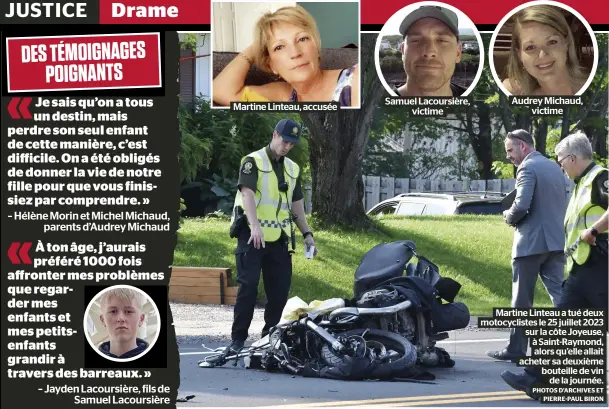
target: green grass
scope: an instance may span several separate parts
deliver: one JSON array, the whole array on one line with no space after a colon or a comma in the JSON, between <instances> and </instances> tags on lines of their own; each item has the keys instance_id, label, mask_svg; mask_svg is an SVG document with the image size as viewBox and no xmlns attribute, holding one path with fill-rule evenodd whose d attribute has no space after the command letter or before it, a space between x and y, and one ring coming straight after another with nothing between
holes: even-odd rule
<instances>
[{"instance_id":1,"label":"green grass","mask_svg":"<svg viewBox=\"0 0 609 409\"><path fill-rule=\"evenodd\" d=\"M385 234L337 229L315 230L315 239L319 254L314 260L304 258L302 237L297 240L296 253L293 257L293 274L291 296L298 296L306 302L336 297L352 298L354 272L364 254L376 244L407 239L416 242L418 252L438 265L441 275L455 279L463 285L458 299L467 304L472 315L491 315L493 307L509 307L511 298L511 252L513 229L506 225L500 216L475 216L462 215L452 216L407 218L390 216L378 219L377 225ZM174 255L174 266L185 266L226 267L232 270L235 278L235 258L232 252L236 245L236 240L228 236L229 222L215 219L188 219L179 231L178 243ZM539 279L535 295L536 307L552 307L551 302Z\"/></svg>"}]
</instances>

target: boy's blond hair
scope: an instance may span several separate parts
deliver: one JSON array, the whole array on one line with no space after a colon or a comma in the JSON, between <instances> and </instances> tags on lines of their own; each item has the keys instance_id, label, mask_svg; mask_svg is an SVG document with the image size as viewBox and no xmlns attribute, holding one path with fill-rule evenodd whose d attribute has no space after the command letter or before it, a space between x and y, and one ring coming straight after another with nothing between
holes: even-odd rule
<instances>
[{"instance_id":1,"label":"boy's blond hair","mask_svg":"<svg viewBox=\"0 0 609 409\"><path fill-rule=\"evenodd\" d=\"M115 298L122 301L128 302L132 302L138 310L142 309L144 302L143 296L138 292L132 289L128 288L117 288L106 291L101 297L100 304L103 311L104 307L111 298Z\"/></svg>"}]
</instances>

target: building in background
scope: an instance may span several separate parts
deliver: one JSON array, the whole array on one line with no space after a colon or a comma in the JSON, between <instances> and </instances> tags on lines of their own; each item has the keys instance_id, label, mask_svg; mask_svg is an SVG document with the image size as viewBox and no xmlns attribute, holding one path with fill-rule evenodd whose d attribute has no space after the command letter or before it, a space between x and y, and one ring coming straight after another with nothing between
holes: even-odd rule
<instances>
[{"instance_id":1,"label":"building in background","mask_svg":"<svg viewBox=\"0 0 609 409\"><path fill-rule=\"evenodd\" d=\"M179 72L180 94L180 100L182 104L191 105L195 102L195 97L201 97L209 100L211 95L210 80L211 82L211 37L210 33L179 33L180 47L180 67ZM182 46L185 41L193 43L194 48Z\"/></svg>"}]
</instances>

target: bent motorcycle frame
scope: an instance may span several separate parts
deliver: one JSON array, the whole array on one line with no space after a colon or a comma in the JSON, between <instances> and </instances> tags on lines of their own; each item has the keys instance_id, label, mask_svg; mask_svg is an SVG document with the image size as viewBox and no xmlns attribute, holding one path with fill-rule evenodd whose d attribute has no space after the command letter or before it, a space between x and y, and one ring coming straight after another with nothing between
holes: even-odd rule
<instances>
[{"instance_id":1,"label":"bent motorcycle frame","mask_svg":"<svg viewBox=\"0 0 609 409\"><path fill-rule=\"evenodd\" d=\"M269 342L253 347L243 348L235 353L224 355L224 351L220 352L216 355L210 356L203 360L198 362L200 367L210 367L221 366L230 361L237 361L242 358L250 357L262 357L265 352L270 353L271 357L275 359L280 367L288 370L294 374L298 374L301 369L293 365L286 344L282 343L271 344L270 335ZM285 328L294 327L306 327L314 332L337 353L343 353L347 350L347 346L325 329L316 323L309 317L304 314L300 319L285 326ZM282 356L280 357L274 350L279 350ZM217 359L210 363L209 359Z\"/></svg>"},{"instance_id":2,"label":"bent motorcycle frame","mask_svg":"<svg viewBox=\"0 0 609 409\"><path fill-rule=\"evenodd\" d=\"M349 307L339 308L333 311L329 315L329 322L335 322L340 318L346 316L368 316L387 315L394 314L403 310L410 308L413 304L408 300L399 303L391 306L386 307L374 308L365 308Z\"/></svg>"},{"instance_id":3,"label":"bent motorcycle frame","mask_svg":"<svg viewBox=\"0 0 609 409\"><path fill-rule=\"evenodd\" d=\"M351 319L355 319L359 317L382 316L396 314L404 310L409 309L412 305L411 301L407 300L389 307L369 308L346 307L333 310L328 317L328 321L323 321L319 324L324 326L348 323ZM426 331L426 319L422 312L416 312L416 343L421 354L425 353L427 349L435 345L435 341L448 337L448 334L437 334L439 339L430 339Z\"/></svg>"}]
</instances>

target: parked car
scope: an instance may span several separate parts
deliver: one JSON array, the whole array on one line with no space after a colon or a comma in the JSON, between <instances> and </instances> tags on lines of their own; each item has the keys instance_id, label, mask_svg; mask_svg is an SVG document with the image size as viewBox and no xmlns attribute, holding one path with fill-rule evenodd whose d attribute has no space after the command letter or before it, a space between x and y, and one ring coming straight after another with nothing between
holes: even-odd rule
<instances>
[{"instance_id":1,"label":"parked car","mask_svg":"<svg viewBox=\"0 0 609 409\"><path fill-rule=\"evenodd\" d=\"M502 214L502 208L501 201L507 195L503 193L487 192L457 192L455 193L407 193L398 195L393 198L382 201L367 211L367 215L374 215L383 214L416 216L421 215L443 215L466 214Z\"/></svg>"}]
</instances>

